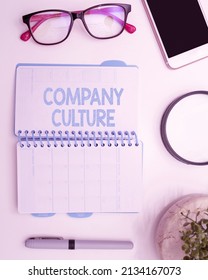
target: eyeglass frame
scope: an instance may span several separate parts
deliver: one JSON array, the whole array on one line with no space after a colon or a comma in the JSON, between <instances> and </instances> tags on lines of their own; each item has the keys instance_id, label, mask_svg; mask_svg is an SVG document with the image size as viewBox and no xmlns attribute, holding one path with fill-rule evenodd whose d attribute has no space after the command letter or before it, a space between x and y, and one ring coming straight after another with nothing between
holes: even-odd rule
<instances>
[{"instance_id":1,"label":"eyeglass frame","mask_svg":"<svg viewBox=\"0 0 208 280\"><path fill-rule=\"evenodd\" d=\"M136 31L136 27L126 22L127 20L128 15L131 11L131 5L129 4L115 3L107 3L105 4L101 4L90 7L84 10L76 11L69 11L58 9L51 9L43 10L35 12L22 16L23 23L27 24L28 29L27 31L23 33L20 37L23 41L29 40L31 36L35 42L42 45L54 45L59 44L66 40L69 36L73 27L74 21L79 18L82 22L88 34L97 39L101 39L102 40L114 38L118 36L125 30L130 33L134 33ZM63 12L69 14L70 18L71 18L71 22L69 26L68 31L64 39L54 43L42 43L36 40L32 30L33 27L30 26L30 21L31 17L39 13L50 12ZM124 11L124 15L123 26L120 32L117 34L113 36L107 37L98 37L94 35L90 32L84 19L84 14L89 10L96 8L107 6L112 6L110 5L115 6L122 7Z\"/></svg>"}]
</instances>

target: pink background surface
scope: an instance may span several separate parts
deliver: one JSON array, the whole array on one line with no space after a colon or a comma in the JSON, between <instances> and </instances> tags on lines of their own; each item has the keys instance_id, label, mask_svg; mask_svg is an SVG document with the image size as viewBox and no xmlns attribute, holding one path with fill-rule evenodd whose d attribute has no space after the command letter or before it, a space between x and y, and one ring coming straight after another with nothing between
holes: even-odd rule
<instances>
[{"instance_id":1,"label":"pink background surface","mask_svg":"<svg viewBox=\"0 0 208 280\"><path fill-rule=\"evenodd\" d=\"M208 184L207 167L188 166L177 161L169 155L162 144L159 129L161 117L166 107L175 97L194 90L208 90L208 80L207 76L208 60L207 58L177 70L169 70L163 60L146 15L141 0L129 0L128 3L132 4L132 11L129 15L128 22L137 26L137 32L131 35L125 31L121 36L111 40L97 40L89 36L85 31L81 22L77 20L67 41L59 45L47 47L36 44L33 40L22 42L19 38L20 34L25 31L25 26L20 19L22 15L35 11L50 8L56 8L70 10L84 9L93 5L110 1L95 1L39 0L33 1L21 0L15 2L8 0L1 7L5 12L1 13L2 26L1 31L1 57L0 72L1 76L0 113L0 129L1 133L0 146L0 222L0 259L159 259L154 242L155 227L161 212L168 204L186 194L199 192L208 193ZM139 87L139 106L138 117L139 125L138 129L140 138L144 144L144 170L143 189L141 193L144 202L142 212L138 214L94 214L91 218L81 219L70 218L66 215L61 214L48 218L35 218L30 215L20 215L17 211L16 160L16 144L17 140L14 134L14 89L15 69L16 63L34 63L99 64L103 61L113 59L122 60L129 64L138 65L140 70ZM88 250L84 251L46 250L33 250L25 248L24 240L32 236L61 236L65 238L88 239L109 239L118 240L127 239L134 242L134 249L127 251ZM208 16L208 4L203 0L205 11Z\"/></svg>"}]
</instances>

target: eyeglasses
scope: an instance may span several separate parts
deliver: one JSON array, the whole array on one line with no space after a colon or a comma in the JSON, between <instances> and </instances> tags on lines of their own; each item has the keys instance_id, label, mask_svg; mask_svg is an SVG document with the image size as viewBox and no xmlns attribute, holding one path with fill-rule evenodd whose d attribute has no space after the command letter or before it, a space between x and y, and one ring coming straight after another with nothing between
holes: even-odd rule
<instances>
[{"instance_id":1,"label":"eyeglasses","mask_svg":"<svg viewBox=\"0 0 208 280\"><path fill-rule=\"evenodd\" d=\"M106 39L113 38L121 34L125 28L126 32L132 33L136 31L136 27L126 22L128 14L131 10L131 5L127 4L100 4L81 11L73 11L73 12L61 10L54 9L50 10L45 10L36 12L26 15L22 17L23 21L28 27L29 30L23 33L20 38L24 41L26 41L32 37L38 44L47 45L51 45L58 44L62 42L67 39L72 29L73 24L76 19L82 20L84 26L89 34L93 37L99 39Z\"/></svg>"}]
</instances>

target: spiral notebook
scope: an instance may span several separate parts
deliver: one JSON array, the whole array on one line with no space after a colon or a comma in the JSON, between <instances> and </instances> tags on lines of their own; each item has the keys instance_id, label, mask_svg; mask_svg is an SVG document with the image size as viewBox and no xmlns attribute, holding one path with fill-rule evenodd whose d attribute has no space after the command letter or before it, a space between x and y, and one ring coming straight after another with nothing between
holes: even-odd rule
<instances>
[{"instance_id":1,"label":"spiral notebook","mask_svg":"<svg viewBox=\"0 0 208 280\"><path fill-rule=\"evenodd\" d=\"M17 148L17 173L18 195L18 209L20 213L51 213L96 212L136 212L140 209L142 164L142 144L137 133L138 112L137 108L138 86L138 68L134 66L72 65L30 65L19 64L16 69L15 133L18 139Z\"/></svg>"}]
</instances>

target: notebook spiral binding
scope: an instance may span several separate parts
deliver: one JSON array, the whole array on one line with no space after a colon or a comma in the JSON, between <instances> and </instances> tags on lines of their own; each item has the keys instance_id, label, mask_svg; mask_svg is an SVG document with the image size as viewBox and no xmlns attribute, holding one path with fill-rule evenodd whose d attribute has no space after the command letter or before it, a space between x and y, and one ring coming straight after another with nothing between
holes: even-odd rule
<instances>
[{"instance_id":1,"label":"notebook spiral binding","mask_svg":"<svg viewBox=\"0 0 208 280\"><path fill-rule=\"evenodd\" d=\"M79 132L71 131L57 131L59 132L51 131L52 132L46 131L42 131L40 130L36 132L34 130L30 132L26 130L24 131L18 130L18 142L21 147L44 147L44 146L49 147L53 146L56 147L60 146L63 147L68 146L68 147L72 146L76 147L80 146L82 147L89 146L87 147L93 146L97 147L98 146L104 147L105 146L133 146L131 145L139 146L139 143L137 135L135 131L103 131L105 132L99 131L98 132L92 131L77 131Z\"/></svg>"}]
</instances>

